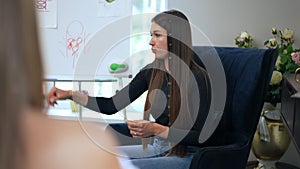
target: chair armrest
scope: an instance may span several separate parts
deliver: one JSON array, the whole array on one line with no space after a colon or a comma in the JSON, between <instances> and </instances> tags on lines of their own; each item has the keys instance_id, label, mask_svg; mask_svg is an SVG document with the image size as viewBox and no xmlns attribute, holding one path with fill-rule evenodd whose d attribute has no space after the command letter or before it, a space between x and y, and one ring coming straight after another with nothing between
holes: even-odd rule
<instances>
[{"instance_id":1,"label":"chair armrest","mask_svg":"<svg viewBox=\"0 0 300 169\"><path fill-rule=\"evenodd\" d=\"M111 123L113 124L109 124L106 129L107 130L111 130L112 132L116 132L121 134L125 136L132 137L132 135L131 135L127 125L126 123Z\"/></svg>"},{"instance_id":2,"label":"chair armrest","mask_svg":"<svg viewBox=\"0 0 300 169\"><path fill-rule=\"evenodd\" d=\"M190 169L242 169L246 168L247 160L248 162L248 157L250 152L249 150L249 146L251 146L251 142L247 141L249 142L242 144L237 143L223 146L205 147L201 148L195 153L190 166Z\"/></svg>"}]
</instances>

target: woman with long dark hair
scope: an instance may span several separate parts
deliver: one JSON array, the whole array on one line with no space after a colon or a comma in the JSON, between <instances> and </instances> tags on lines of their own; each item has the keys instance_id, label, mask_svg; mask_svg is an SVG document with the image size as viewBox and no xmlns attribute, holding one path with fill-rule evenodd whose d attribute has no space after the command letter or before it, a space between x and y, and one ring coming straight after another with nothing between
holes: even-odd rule
<instances>
[{"instance_id":1,"label":"woman with long dark hair","mask_svg":"<svg viewBox=\"0 0 300 169\"><path fill-rule=\"evenodd\" d=\"M66 91L53 87L48 96L48 101L50 105L54 105L57 100L70 99L90 109L106 114L114 114L128 105L140 96L146 91L148 91L144 108L144 120L127 120L126 122L131 135L135 138L143 138L143 145L121 146L121 148L128 156L132 158L133 163L142 168L188 168L196 148L200 146L198 139L206 118L209 111L211 98L209 78L205 69L196 64L193 58L191 30L189 21L183 13L177 10L170 10L158 14L152 19L152 23L150 31L151 39L149 43L152 51L155 55L155 60L151 63L143 68L133 79L130 83L115 95L109 98L101 97L92 97L70 90ZM155 122L149 122L150 115L154 116Z\"/></svg>"}]
</instances>

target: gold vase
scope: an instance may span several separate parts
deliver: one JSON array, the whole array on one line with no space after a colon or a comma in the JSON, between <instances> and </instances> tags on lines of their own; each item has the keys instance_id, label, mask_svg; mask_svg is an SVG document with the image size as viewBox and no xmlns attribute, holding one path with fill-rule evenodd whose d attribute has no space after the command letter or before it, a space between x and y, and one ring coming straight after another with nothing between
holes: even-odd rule
<instances>
[{"instance_id":1,"label":"gold vase","mask_svg":"<svg viewBox=\"0 0 300 169\"><path fill-rule=\"evenodd\" d=\"M260 162L265 161L265 162L278 161L283 155L287 149L290 143L290 139L289 134L286 127L285 127L280 115L280 108L268 105L265 104L262 115L265 121L265 124L268 131L268 140L263 140L261 136L262 136L261 129L262 126L260 121L260 125L258 125L258 127L253 139L252 148L253 153ZM269 168L267 167L261 167L264 168Z\"/></svg>"},{"instance_id":2,"label":"gold vase","mask_svg":"<svg viewBox=\"0 0 300 169\"><path fill-rule=\"evenodd\" d=\"M295 71L294 78L297 83L300 84L300 76L299 78L300 74L299 76L300 72L300 68L297 68Z\"/></svg>"}]
</instances>

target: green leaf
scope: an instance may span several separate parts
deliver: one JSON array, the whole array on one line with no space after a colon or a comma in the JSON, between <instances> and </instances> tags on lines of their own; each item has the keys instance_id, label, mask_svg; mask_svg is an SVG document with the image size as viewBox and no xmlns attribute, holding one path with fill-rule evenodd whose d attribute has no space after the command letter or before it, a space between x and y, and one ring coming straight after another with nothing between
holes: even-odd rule
<instances>
[{"instance_id":1,"label":"green leaf","mask_svg":"<svg viewBox=\"0 0 300 169\"><path fill-rule=\"evenodd\" d=\"M287 48L288 53L292 53L293 52L293 48L292 45L288 45Z\"/></svg>"},{"instance_id":2,"label":"green leaf","mask_svg":"<svg viewBox=\"0 0 300 169\"><path fill-rule=\"evenodd\" d=\"M282 47L278 47L277 49L279 54L283 54L283 52L284 48Z\"/></svg>"},{"instance_id":3,"label":"green leaf","mask_svg":"<svg viewBox=\"0 0 300 169\"><path fill-rule=\"evenodd\" d=\"M264 46L266 46L269 42L269 40L267 40L264 42Z\"/></svg>"},{"instance_id":4,"label":"green leaf","mask_svg":"<svg viewBox=\"0 0 300 169\"><path fill-rule=\"evenodd\" d=\"M281 64L286 64L288 62L288 58L286 54L284 54L280 53L281 60Z\"/></svg>"}]
</instances>

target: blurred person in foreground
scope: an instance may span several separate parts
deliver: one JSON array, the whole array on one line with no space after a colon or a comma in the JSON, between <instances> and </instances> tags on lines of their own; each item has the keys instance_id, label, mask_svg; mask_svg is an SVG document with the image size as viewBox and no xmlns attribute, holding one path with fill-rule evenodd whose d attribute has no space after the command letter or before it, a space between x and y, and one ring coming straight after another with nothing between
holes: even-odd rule
<instances>
[{"instance_id":1,"label":"blurred person in foreground","mask_svg":"<svg viewBox=\"0 0 300 169\"><path fill-rule=\"evenodd\" d=\"M120 169L125 163L128 168L135 168L127 162L117 157L118 152L113 148L118 144L109 133L104 133L102 124L98 124L86 122L83 130L83 124L77 121L50 119L44 111L44 98L42 90L43 68L39 48L34 7L33 2L25 0L1 0L0 11L0 19L1 23L0 30L0 68L1 80L0 87L2 90L2 95L0 99L0 169L16 169L20 168L25 169L88 169L111 168ZM92 134L93 138L87 136L86 129Z\"/></svg>"}]
</instances>

